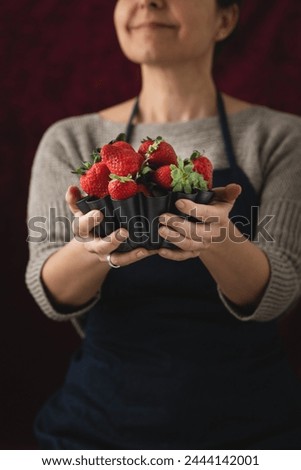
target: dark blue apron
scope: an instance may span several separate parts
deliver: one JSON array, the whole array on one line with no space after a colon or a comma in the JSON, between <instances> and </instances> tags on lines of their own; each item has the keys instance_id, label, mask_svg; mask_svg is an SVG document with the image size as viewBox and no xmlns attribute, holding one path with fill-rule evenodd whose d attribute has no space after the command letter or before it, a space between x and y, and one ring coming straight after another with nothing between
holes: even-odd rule
<instances>
[{"instance_id":1,"label":"dark blue apron","mask_svg":"<svg viewBox=\"0 0 301 470\"><path fill-rule=\"evenodd\" d=\"M35 435L41 448L47 449L298 449L301 441L301 387L288 362L278 332L277 320L264 323L239 321L229 313L218 296L215 282L198 258L177 263L154 256L129 266L110 271L103 285L101 301L87 314L86 335L80 348L73 357L63 386L41 409L35 420ZM219 116L230 168L214 172L214 186L223 186L231 182L240 184L243 190L230 215L250 219L251 207L258 204L256 193L243 171L237 166L222 100L218 94ZM246 235L252 236L253 228L250 222L243 230ZM127 134L132 131L132 114Z\"/></svg>"}]
</instances>

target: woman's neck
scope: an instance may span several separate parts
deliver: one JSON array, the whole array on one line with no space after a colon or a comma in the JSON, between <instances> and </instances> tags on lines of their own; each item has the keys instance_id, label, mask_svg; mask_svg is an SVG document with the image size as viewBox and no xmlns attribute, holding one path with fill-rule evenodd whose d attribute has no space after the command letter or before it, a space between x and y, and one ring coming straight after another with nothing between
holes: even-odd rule
<instances>
[{"instance_id":1,"label":"woman's neck","mask_svg":"<svg viewBox=\"0 0 301 470\"><path fill-rule=\"evenodd\" d=\"M190 63L186 65L181 63L176 70L177 66L161 68L157 66L145 65L142 66L142 88L139 97L139 122L177 122L217 115L216 100L216 91L214 82L210 74L205 74L203 70L196 66L192 67Z\"/></svg>"}]
</instances>

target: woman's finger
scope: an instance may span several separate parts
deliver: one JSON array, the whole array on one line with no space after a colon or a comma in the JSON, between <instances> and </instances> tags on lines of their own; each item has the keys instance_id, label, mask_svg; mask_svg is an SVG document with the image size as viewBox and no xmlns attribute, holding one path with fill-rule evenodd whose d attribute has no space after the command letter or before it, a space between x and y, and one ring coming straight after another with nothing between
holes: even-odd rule
<instances>
[{"instance_id":1,"label":"woman's finger","mask_svg":"<svg viewBox=\"0 0 301 470\"><path fill-rule=\"evenodd\" d=\"M69 186L66 193L65 198L65 199L68 204L70 209L74 216L78 216L82 215L82 213L79 209L76 203L76 202L82 198L82 195L80 189L76 186Z\"/></svg>"},{"instance_id":2,"label":"woman's finger","mask_svg":"<svg viewBox=\"0 0 301 470\"><path fill-rule=\"evenodd\" d=\"M127 239L129 235L128 231L122 228L117 230L113 232L109 235L103 238L97 238L86 243L86 247L89 251L97 254L100 256L105 255L101 258L104 260L105 256L116 250L120 245L122 243Z\"/></svg>"},{"instance_id":3,"label":"woman's finger","mask_svg":"<svg viewBox=\"0 0 301 470\"><path fill-rule=\"evenodd\" d=\"M183 251L179 249L180 250L173 250L162 248L163 249L159 249L158 254L163 258L175 261L184 261L188 259L194 258L199 256L200 252L198 251Z\"/></svg>"},{"instance_id":4,"label":"woman's finger","mask_svg":"<svg viewBox=\"0 0 301 470\"><path fill-rule=\"evenodd\" d=\"M133 263L150 256L157 254L157 250L147 250L143 248L138 248L126 253L120 253L116 251L122 242L124 242L129 235L125 229L119 229L106 237L92 240L85 245L88 250L89 251L98 255L99 259L103 262L107 262L107 256L111 254L111 262L116 265L122 266L126 266Z\"/></svg>"},{"instance_id":5,"label":"woman's finger","mask_svg":"<svg viewBox=\"0 0 301 470\"><path fill-rule=\"evenodd\" d=\"M193 217L201 222L205 222L207 218L218 215L219 209L212 205L198 204L190 200L186 199L179 199L176 203L177 209L184 214L188 215Z\"/></svg>"},{"instance_id":6,"label":"woman's finger","mask_svg":"<svg viewBox=\"0 0 301 470\"><path fill-rule=\"evenodd\" d=\"M196 241L203 241L204 235L210 235L213 225L219 223L219 217L215 216L208 217L205 221L205 223L201 222L197 222L193 223L183 217L179 217L173 214L166 213L161 215L159 220L161 224L166 226L174 230L186 238L192 239Z\"/></svg>"},{"instance_id":7,"label":"woman's finger","mask_svg":"<svg viewBox=\"0 0 301 470\"><path fill-rule=\"evenodd\" d=\"M175 230L171 229L166 226L161 226L159 229L159 233L161 237L168 241L172 243L178 248L183 251L199 251L207 247L208 242L204 239L200 237L197 241L186 237L182 234Z\"/></svg>"},{"instance_id":8,"label":"woman's finger","mask_svg":"<svg viewBox=\"0 0 301 470\"><path fill-rule=\"evenodd\" d=\"M84 240L91 238L91 232L93 228L100 224L103 219L103 214L98 210L93 210L84 215L76 216L72 223L74 235L79 238Z\"/></svg>"},{"instance_id":9,"label":"woman's finger","mask_svg":"<svg viewBox=\"0 0 301 470\"><path fill-rule=\"evenodd\" d=\"M224 187L213 188L214 194L214 199L215 203L218 202L224 202L233 205L235 201L241 193L243 188L239 185L234 183L231 183Z\"/></svg>"},{"instance_id":10,"label":"woman's finger","mask_svg":"<svg viewBox=\"0 0 301 470\"><path fill-rule=\"evenodd\" d=\"M143 248L140 248L133 250L128 253L121 253L115 252L111 253L111 262L116 265L118 265L122 267L132 264L136 262L154 255L158 253L158 251L156 250L147 250ZM107 261L107 257L103 260Z\"/></svg>"},{"instance_id":11,"label":"woman's finger","mask_svg":"<svg viewBox=\"0 0 301 470\"><path fill-rule=\"evenodd\" d=\"M200 221L206 223L206 221L216 217L222 217L223 221L224 221L228 218L228 214L235 201L240 194L242 190L241 186L233 183L226 186L227 187L215 188L213 191L215 192L215 196L213 200L210 204L199 204L187 199L179 199L175 204L178 210L184 214L191 216Z\"/></svg>"}]
</instances>

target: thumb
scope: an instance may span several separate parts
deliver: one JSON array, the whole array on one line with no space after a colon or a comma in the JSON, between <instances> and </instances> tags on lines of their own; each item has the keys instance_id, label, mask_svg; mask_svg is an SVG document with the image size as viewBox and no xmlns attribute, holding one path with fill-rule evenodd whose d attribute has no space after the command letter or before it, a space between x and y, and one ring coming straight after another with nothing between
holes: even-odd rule
<instances>
[{"instance_id":1,"label":"thumb","mask_svg":"<svg viewBox=\"0 0 301 470\"><path fill-rule=\"evenodd\" d=\"M239 184L233 183L231 183L224 187L218 188L214 188L213 190L215 194L215 195L214 199L220 202L226 202L224 203L234 204L235 201L241 193L242 192L242 188Z\"/></svg>"}]
</instances>

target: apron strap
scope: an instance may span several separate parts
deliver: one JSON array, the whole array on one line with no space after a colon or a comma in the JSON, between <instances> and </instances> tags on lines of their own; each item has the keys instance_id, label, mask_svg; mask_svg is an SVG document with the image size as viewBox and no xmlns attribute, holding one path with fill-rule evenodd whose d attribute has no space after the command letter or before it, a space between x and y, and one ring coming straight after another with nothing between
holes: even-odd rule
<instances>
[{"instance_id":1,"label":"apron strap","mask_svg":"<svg viewBox=\"0 0 301 470\"><path fill-rule=\"evenodd\" d=\"M135 117L137 116L139 109L139 100L138 95L136 98L128 121L125 132L126 140L127 143L130 143L135 124L133 122Z\"/></svg>"}]
</instances>

